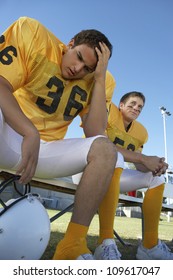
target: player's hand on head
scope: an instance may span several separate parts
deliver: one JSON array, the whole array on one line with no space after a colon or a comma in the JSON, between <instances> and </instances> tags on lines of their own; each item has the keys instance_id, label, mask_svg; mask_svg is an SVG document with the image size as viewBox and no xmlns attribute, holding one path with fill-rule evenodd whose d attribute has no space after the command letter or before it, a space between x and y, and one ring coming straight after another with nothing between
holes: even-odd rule
<instances>
[{"instance_id":1,"label":"player's hand on head","mask_svg":"<svg viewBox=\"0 0 173 280\"><path fill-rule=\"evenodd\" d=\"M98 57L98 60L97 65L95 71L95 80L102 78L100 79L105 78L106 71L107 69L108 63L110 56L110 51L108 47L107 47L105 43L101 42L99 43L100 45L101 51L97 48L95 49Z\"/></svg>"}]
</instances>

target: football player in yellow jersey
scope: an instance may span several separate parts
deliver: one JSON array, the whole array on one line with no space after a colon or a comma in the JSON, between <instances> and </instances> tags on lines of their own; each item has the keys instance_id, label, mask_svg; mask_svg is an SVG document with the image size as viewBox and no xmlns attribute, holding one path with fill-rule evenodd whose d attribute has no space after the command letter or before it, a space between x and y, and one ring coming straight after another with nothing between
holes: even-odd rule
<instances>
[{"instance_id":1,"label":"football player in yellow jersey","mask_svg":"<svg viewBox=\"0 0 173 280\"><path fill-rule=\"evenodd\" d=\"M91 220L100 206L102 210L99 218L103 220L107 212L103 210L105 204L110 203L108 198L112 193L111 189L117 190L112 177L116 177L117 186L119 182L119 178L122 168L114 174L117 157L116 149L112 143L104 134L107 123L107 111L109 107L115 85L115 81L111 74L107 71L108 61L112 53L112 45L104 34L94 29L84 30L75 35L66 46L40 23L34 19L26 17L21 17L8 28L0 37L0 168L10 169L21 175L19 182L24 184L30 181L33 176L44 178L55 178L74 174L84 170L83 176L76 191L74 211L64 238L58 245L53 259L94 259L87 246L86 237ZM78 114L82 118L86 139L63 139L70 124ZM114 198L112 211L113 215L116 202ZM112 236L113 228L108 229ZM154 168L159 168L159 161Z\"/></svg>"},{"instance_id":2,"label":"football player in yellow jersey","mask_svg":"<svg viewBox=\"0 0 173 280\"><path fill-rule=\"evenodd\" d=\"M148 139L148 134L146 128L136 120L140 114L145 104L145 96L141 93L136 91L127 93L120 98L119 109L113 102L111 105L108 118L107 134L109 138L116 146L118 151L122 153L125 161L134 163L136 170L132 169L124 169L120 179L120 191L122 193L136 190L142 188L148 188L145 194L143 205L144 229L142 244L138 248L136 257L139 259L173 259L173 255L165 244L158 239L158 228L163 198L164 184L165 181L163 176L157 176L165 172L168 166L164 161L164 158L159 159L164 162L162 169L155 172L151 172L150 165L155 157L149 156L145 156L145 158L146 164L139 164L138 156L144 156L141 153L144 145Z\"/></svg>"},{"instance_id":3,"label":"football player in yellow jersey","mask_svg":"<svg viewBox=\"0 0 173 280\"><path fill-rule=\"evenodd\" d=\"M116 146L117 150L124 156L125 161L130 162L135 164L137 170L128 169L124 169L120 178L120 192L128 192L147 187L148 189L145 195L143 206L144 224L144 238L142 244L138 247L137 258L140 259L173 259L173 255L169 250L165 244L158 240L158 228L163 196L164 184L164 179L160 174L164 174L168 166L164 159L156 156L147 156L142 153L143 145L148 141L148 133L144 126L136 120L139 115L140 114L145 103L145 98L143 94L139 92L129 92L122 97L120 101L119 107L112 103L109 110L107 130L106 131L109 138ZM94 255L95 259L120 259L121 255L115 243L115 241L111 236L103 238L99 237L98 243L99 245L96 249ZM100 220L101 233L104 227L106 233L109 227L108 224L110 222L112 210L111 203L106 204L103 211L107 211L109 214L105 220ZM73 180L77 185L80 180L82 173L73 175ZM154 169L157 161L160 161L161 166L157 169ZM117 201L118 193L118 187L117 185L115 195ZM109 197L109 201L111 201L111 197ZM112 189L113 194L114 189ZM101 207L99 209L100 212Z\"/></svg>"}]
</instances>

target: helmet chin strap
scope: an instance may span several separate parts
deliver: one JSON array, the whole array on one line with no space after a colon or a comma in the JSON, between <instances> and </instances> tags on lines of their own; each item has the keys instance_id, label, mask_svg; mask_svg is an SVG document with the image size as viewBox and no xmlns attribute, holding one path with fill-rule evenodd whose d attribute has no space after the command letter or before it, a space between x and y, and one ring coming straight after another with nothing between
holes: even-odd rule
<instances>
[{"instance_id":1,"label":"helmet chin strap","mask_svg":"<svg viewBox=\"0 0 173 280\"><path fill-rule=\"evenodd\" d=\"M25 197L27 193L30 193L31 187L29 183L23 186L24 187L24 191L22 194L18 189L16 183L16 181L18 181L20 177L19 175L12 175L10 178L6 179L0 183L0 195L9 185L9 184L13 183L14 188L16 191L16 192L22 197L16 200L14 200L14 202L7 205L0 197L0 202L2 206L4 209L0 211L0 216L8 209L17 202Z\"/></svg>"},{"instance_id":2,"label":"helmet chin strap","mask_svg":"<svg viewBox=\"0 0 173 280\"><path fill-rule=\"evenodd\" d=\"M31 188L30 183L24 185L24 191L22 194L18 189L16 184L16 180L17 182L20 178L20 175L11 175L11 177L7 179L6 179L0 183L0 193L11 183L13 183L15 189L18 194L22 196L26 194L27 193L29 193Z\"/></svg>"}]
</instances>

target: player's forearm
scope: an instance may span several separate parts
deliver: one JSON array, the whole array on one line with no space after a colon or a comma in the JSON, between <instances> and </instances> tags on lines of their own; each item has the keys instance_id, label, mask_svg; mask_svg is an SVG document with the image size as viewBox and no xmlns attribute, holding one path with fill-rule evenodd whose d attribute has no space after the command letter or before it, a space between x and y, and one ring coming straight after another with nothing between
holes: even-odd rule
<instances>
[{"instance_id":1,"label":"player's forearm","mask_svg":"<svg viewBox=\"0 0 173 280\"><path fill-rule=\"evenodd\" d=\"M106 74L108 63L108 61L110 57L110 51L103 41L98 44L100 45L100 49L96 47L95 50L97 54L98 59L96 67L94 73L95 84L93 90L91 100L90 109L84 124L84 130L85 134L87 137L96 135L101 134L103 135L105 132L107 124L107 119L106 98L106 91L105 87Z\"/></svg>"},{"instance_id":2,"label":"player's forearm","mask_svg":"<svg viewBox=\"0 0 173 280\"><path fill-rule=\"evenodd\" d=\"M147 167L140 163L134 163L135 166L137 170L141 171L142 172L148 172L151 170L147 168Z\"/></svg>"},{"instance_id":3,"label":"player's forearm","mask_svg":"<svg viewBox=\"0 0 173 280\"><path fill-rule=\"evenodd\" d=\"M29 119L24 115L17 102L13 95L13 90L10 84L5 80L1 77L0 78L0 107L1 109L6 122L18 133L23 136L25 136L29 134L38 134L38 132L35 127Z\"/></svg>"},{"instance_id":4,"label":"player's forearm","mask_svg":"<svg viewBox=\"0 0 173 280\"><path fill-rule=\"evenodd\" d=\"M167 165L164 161L164 158L161 158L157 156L149 156L142 154L138 152L129 151L120 147L117 146L117 150L123 154L125 161L134 163L138 170L145 172L152 171L150 172L154 172L154 174L158 174L159 175L164 174L165 171L167 167Z\"/></svg>"},{"instance_id":5,"label":"player's forearm","mask_svg":"<svg viewBox=\"0 0 173 280\"><path fill-rule=\"evenodd\" d=\"M144 155L138 152L131 151L126 149L124 149L118 146L116 146L117 150L123 155L124 159L126 162L130 162L135 164L136 163L143 164L143 159Z\"/></svg>"},{"instance_id":6,"label":"player's forearm","mask_svg":"<svg viewBox=\"0 0 173 280\"><path fill-rule=\"evenodd\" d=\"M88 137L98 135L103 135L105 132L107 124L107 115L106 100L105 87L105 83L104 78L103 80L97 81L95 83L94 88L92 93L92 97L89 112L85 121L84 128L85 135Z\"/></svg>"}]
</instances>

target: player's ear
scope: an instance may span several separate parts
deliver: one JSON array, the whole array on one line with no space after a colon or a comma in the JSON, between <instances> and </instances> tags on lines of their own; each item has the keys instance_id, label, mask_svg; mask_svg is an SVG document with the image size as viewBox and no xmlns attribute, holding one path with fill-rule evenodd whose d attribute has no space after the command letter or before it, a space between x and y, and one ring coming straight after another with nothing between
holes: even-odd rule
<instances>
[{"instance_id":1,"label":"player's ear","mask_svg":"<svg viewBox=\"0 0 173 280\"><path fill-rule=\"evenodd\" d=\"M69 49L73 47L74 45L74 39L71 39L69 43L67 44L67 48L69 48Z\"/></svg>"},{"instance_id":2,"label":"player's ear","mask_svg":"<svg viewBox=\"0 0 173 280\"><path fill-rule=\"evenodd\" d=\"M121 102L119 104L119 109L122 109L124 104L125 103Z\"/></svg>"}]
</instances>

